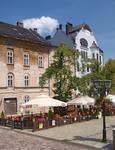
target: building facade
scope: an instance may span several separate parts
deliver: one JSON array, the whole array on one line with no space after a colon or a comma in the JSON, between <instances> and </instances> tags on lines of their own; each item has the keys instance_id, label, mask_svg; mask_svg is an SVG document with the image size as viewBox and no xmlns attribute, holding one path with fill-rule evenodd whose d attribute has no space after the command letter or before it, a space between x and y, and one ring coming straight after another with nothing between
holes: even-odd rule
<instances>
[{"instance_id":1,"label":"building facade","mask_svg":"<svg viewBox=\"0 0 115 150\"><path fill-rule=\"evenodd\" d=\"M65 31L62 30L62 25L60 25L55 34L52 38L51 38L46 39L51 42L51 44L55 46L59 46L62 42L70 48L72 48L80 52L79 58L77 58L76 62L76 66L75 71L76 77L80 78L85 75L89 73L91 73L92 69L88 67L89 62L90 64L89 60L93 59L97 60L100 64L101 68L102 67L104 63L103 58L104 58L103 55L104 54L102 50L100 49L97 41L89 25L85 24L77 25L78 26L73 26L73 24L67 22Z\"/></svg>"},{"instance_id":2,"label":"building facade","mask_svg":"<svg viewBox=\"0 0 115 150\"><path fill-rule=\"evenodd\" d=\"M36 29L33 30L29 29L29 30L24 28L22 23L18 22L17 21L17 25L13 25L1 22L0 23L0 112L3 111L7 114L11 114L20 113L20 107L23 103L28 101L33 98L41 94L53 95L52 88L53 90L53 80L51 80L41 89L39 85L39 80L42 75L53 59L52 58L54 54L55 50L60 44L64 44L73 49L78 50L81 54L76 61L77 66L72 66L71 68L74 74L79 78L91 72L91 69L87 67L88 59L94 59L100 62L100 65L103 66L103 51L100 49L95 37L90 27L86 24L82 24L75 27L70 23L66 23L66 32L62 30L62 25L60 25L55 34L52 38L49 36L46 38L47 40L44 39L38 34Z\"/></svg>"},{"instance_id":3,"label":"building facade","mask_svg":"<svg viewBox=\"0 0 115 150\"><path fill-rule=\"evenodd\" d=\"M74 48L80 52L80 55L76 63L77 64L76 71L76 76L80 78L83 76L88 74L91 73L92 70L91 69L88 65L90 62L90 60L97 60L100 64L101 67L103 67L104 63L103 51L101 50L97 41L90 26L86 24L82 24L75 26L74 27L71 23L67 23L66 26L66 33L72 40L74 44Z\"/></svg>"},{"instance_id":4,"label":"building facade","mask_svg":"<svg viewBox=\"0 0 115 150\"><path fill-rule=\"evenodd\" d=\"M50 51L52 48L50 44L40 36L39 35L36 31L37 30L30 30L23 28L23 24L18 22L16 26L0 22L0 112L3 111L7 114L11 114L20 113L20 107L23 103L28 101L32 98L39 95L40 93L49 95L49 83L48 83L42 88L39 87L39 81L40 77L48 66L49 64L49 55Z\"/></svg>"}]
</instances>

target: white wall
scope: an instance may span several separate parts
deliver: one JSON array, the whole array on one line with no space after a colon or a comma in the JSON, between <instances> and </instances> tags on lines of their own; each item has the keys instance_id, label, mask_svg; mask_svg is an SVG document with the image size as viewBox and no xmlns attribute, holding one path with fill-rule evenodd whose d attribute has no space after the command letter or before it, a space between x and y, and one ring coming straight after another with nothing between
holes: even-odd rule
<instances>
[{"instance_id":1,"label":"white wall","mask_svg":"<svg viewBox=\"0 0 115 150\"><path fill-rule=\"evenodd\" d=\"M100 53L99 49L94 49L96 48L92 49L90 47L92 46L93 40L97 45L98 46L99 46L95 37L93 33L94 32L91 32L85 29L81 29L80 31L76 33L75 42L75 48L79 50L79 52L84 51L86 51L88 55L88 58L92 58L92 53L95 53L96 56L97 52L100 57ZM81 38L83 38L87 40L88 44L88 45L87 49L83 49L81 46L80 41ZM82 76L87 74L91 72L87 72L86 68L84 73L80 71L78 71L80 72L76 71L76 76L78 77L82 77ZM80 55L78 62L79 60L80 67L82 67L82 60ZM103 60L103 55L102 57L102 62ZM85 62L84 62L85 64L87 63ZM103 62L102 63L103 65Z\"/></svg>"}]
</instances>

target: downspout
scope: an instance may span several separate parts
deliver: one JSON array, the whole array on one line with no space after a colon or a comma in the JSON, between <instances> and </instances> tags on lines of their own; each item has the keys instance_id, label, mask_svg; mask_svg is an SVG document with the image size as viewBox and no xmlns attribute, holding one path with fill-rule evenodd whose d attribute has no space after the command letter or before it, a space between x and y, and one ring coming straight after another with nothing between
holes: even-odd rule
<instances>
[{"instance_id":1,"label":"downspout","mask_svg":"<svg viewBox=\"0 0 115 150\"><path fill-rule=\"evenodd\" d=\"M50 64L49 62L51 61L49 61L50 57L50 52L48 47L48 68ZM51 93L50 88L50 78L48 82L49 90L49 97L50 95L50 91Z\"/></svg>"}]
</instances>

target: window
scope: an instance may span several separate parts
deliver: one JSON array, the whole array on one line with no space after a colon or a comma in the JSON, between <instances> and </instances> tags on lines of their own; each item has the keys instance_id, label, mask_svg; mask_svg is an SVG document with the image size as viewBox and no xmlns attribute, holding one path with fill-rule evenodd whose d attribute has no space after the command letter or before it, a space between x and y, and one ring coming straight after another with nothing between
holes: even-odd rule
<instances>
[{"instance_id":1,"label":"window","mask_svg":"<svg viewBox=\"0 0 115 150\"><path fill-rule=\"evenodd\" d=\"M85 72L85 64L82 64L82 71Z\"/></svg>"},{"instance_id":2,"label":"window","mask_svg":"<svg viewBox=\"0 0 115 150\"><path fill-rule=\"evenodd\" d=\"M9 48L7 50L7 64L13 64L14 63L14 59L13 56L14 58L13 53L13 49Z\"/></svg>"},{"instance_id":3,"label":"window","mask_svg":"<svg viewBox=\"0 0 115 150\"><path fill-rule=\"evenodd\" d=\"M83 59L84 57L84 51L81 51L81 55Z\"/></svg>"},{"instance_id":4,"label":"window","mask_svg":"<svg viewBox=\"0 0 115 150\"><path fill-rule=\"evenodd\" d=\"M89 67L87 67L87 72L89 72Z\"/></svg>"},{"instance_id":5,"label":"window","mask_svg":"<svg viewBox=\"0 0 115 150\"><path fill-rule=\"evenodd\" d=\"M26 74L24 77L24 84L26 87L29 86L29 75Z\"/></svg>"},{"instance_id":6,"label":"window","mask_svg":"<svg viewBox=\"0 0 115 150\"><path fill-rule=\"evenodd\" d=\"M85 48L88 48L88 43L86 39L82 38L81 37L80 42L81 46Z\"/></svg>"},{"instance_id":7,"label":"window","mask_svg":"<svg viewBox=\"0 0 115 150\"><path fill-rule=\"evenodd\" d=\"M29 101L30 99L30 98L27 94L24 98L24 101L25 103Z\"/></svg>"},{"instance_id":8,"label":"window","mask_svg":"<svg viewBox=\"0 0 115 150\"><path fill-rule=\"evenodd\" d=\"M8 73L8 87L13 87L14 83L14 75L12 73Z\"/></svg>"},{"instance_id":9,"label":"window","mask_svg":"<svg viewBox=\"0 0 115 150\"><path fill-rule=\"evenodd\" d=\"M24 65L29 65L29 54L25 53L24 56Z\"/></svg>"},{"instance_id":10,"label":"window","mask_svg":"<svg viewBox=\"0 0 115 150\"><path fill-rule=\"evenodd\" d=\"M80 71L80 65L78 61L77 64L77 71Z\"/></svg>"},{"instance_id":11,"label":"window","mask_svg":"<svg viewBox=\"0 0 115 150\"><path fill-rule=\"evenodd\" d=\"M102 63L101 56L100 57L100 65Z\"/></svg>"},{"instance_id":12,"label":"window","mask_svg":"<svg viewBox=\"0 0 115 150\"><path fill-rule=\"evenodd\" d=\"M96 55L97 59L98 62L99 57L98 52Z\"/></svg>"},{"instance_id":13,"label":"window","mask_svg":"<svg viewBox=\"0 0 115 150\"><path fill-rule=\"evenodd\" d=\"M39 56L38 59L38 66L39 68L43 68L44 66L44 61L43 56Z\"/></svg>"},{"instance_id":14,"label":"window","mask_svg":"<svg viewBox=\"0 0 115 150\"><path fill-rule=\"evenodd\" d=\"M95 59L95 53L92 53L92 58Z\"/></svg>"},{"instance_id":15,"label":"window","mask_svg":"<svg viewBox=\"0 0 115 150\"><path fill-rule=\"evenodd\" d=\"M81 50L81 55L84 60L86 60L88 58L87 53L88 52L82 51Z\"/></svg>"}]
</instances>

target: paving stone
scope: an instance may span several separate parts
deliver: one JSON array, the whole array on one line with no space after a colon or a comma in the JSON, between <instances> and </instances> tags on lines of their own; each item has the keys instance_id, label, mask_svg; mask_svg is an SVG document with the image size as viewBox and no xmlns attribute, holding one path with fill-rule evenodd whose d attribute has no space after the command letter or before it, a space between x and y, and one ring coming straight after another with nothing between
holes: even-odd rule
<instances>
[{"instance_id":1,"label":"paving stone","mask_svg":"<svg viewBox=\"0 0 115 150\"><path fill-rule=\"evenodd\" d=\"M70 145L61 143L54 141L49 140L40 138L41 137L37 137L21 134L14 131L2 129L0 127L0 150L89 150L86 148L84 148L80 146L74 145Z\"/></svg>"}]
</instances>

